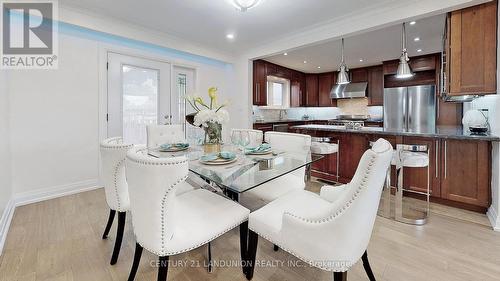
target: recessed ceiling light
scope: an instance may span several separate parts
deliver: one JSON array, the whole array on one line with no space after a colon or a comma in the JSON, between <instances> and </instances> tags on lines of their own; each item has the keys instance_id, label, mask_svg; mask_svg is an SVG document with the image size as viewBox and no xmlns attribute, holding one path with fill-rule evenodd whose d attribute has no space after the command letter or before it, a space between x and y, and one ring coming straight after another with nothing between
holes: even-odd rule
<instances>
[{"instance_id":1,"label":"recessed ceiling light","mask_svg":"<svg viewBox=\"0 0 500 281\"><path fill-rule=\"evenodd\" d=\"M420 41L420 38L419 37L415 37L414 40L416 42Z\"/></svg>"},{"instance_id":2,"label":"recessed ceiling light","mask_svg":"<svg viewBox=\"0 0 500 281\"><path fill-rule=\"evenodd\" d=\"M226 33L226 38L231 40L235 38L235 35L231 33L227 34Z\"/></svg>"},{"instance_id":3,"label":"recessed ceiling light","mask_svg":"<svg viewBox=\"0 0 500 281\"><path fill-rule=\"evenodd\" d=\"M318 69L322 68L320 67L322 66L317 66Z\"/></svg>"},{"instance_id":4,"label":"recessed ceiling light","mask_svg":"<svg viewBox=\"0 0 500 281\"><path fill-rule=\"evenodd\" d=\"M416 21L412 21L408 24L413 25L417 24L416 23Z\"/></svg>"},{"instance_id":5,"label":"recessed ceiling light","mask_svg":"<svg viewBox=\"0 0 500 281\"><path fill-rule=\"evenodd\" d=\"M286 56L289 54L285 52L283 55Z\"/></svg>"},{"instance_id":6,"label":"recessed ceiling light","mask_svg":"<svg viewBox=\"0 0 500 281\"><path fill-rule=\"evenodd\" d=\"M363 62L364 60L363 59L359 59L359 62Z\"/></svg>"},{"instance_id":7,"label":"recessed ceiling light","mask_svg":"<svg viewBox=\"0 0 500 281\"><path fill-rule=\"evenodd\" d=\"M422 52L422 49L418 49L415 51L419 52Z\"/></svg>"},{"instance_id":8,"label":"recessed ceiling light","mask_svg":"<svg viewBox=\"0 0 500 281\"><path fill-rule=\"evenodd\" d=\"M305 60L302 62L305 64L308 62Z\"/></svg>"}]
</instances>

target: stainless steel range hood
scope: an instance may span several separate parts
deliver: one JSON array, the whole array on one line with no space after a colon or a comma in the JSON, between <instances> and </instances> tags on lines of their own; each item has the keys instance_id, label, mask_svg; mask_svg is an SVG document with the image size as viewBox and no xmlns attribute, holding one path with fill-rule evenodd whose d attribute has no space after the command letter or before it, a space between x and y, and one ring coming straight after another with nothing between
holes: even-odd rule
<instances>
[{"instance_id":1,"label":"stainless steel range hood","mask_svg":"<svg viewBox=\"0 0 500 281\"><path fill-rule=\"evenodd\" d=\"M350 83L348 84L334 85L330 93L332 99L358 98L366 97L366 94L367 82L362 82L358 83Z\"/></svg>"}]
</instances>

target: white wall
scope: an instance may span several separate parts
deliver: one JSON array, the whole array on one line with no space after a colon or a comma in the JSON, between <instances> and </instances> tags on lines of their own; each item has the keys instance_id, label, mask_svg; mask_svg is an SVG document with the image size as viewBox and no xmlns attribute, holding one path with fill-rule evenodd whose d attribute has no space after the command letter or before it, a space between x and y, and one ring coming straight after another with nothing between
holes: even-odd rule
<instances>
[{"instance_id":1,"label":"white wall","mask_svg":"<svg viewBox=\"0 0 500 281\"><path fill-rule=\"evenodd\" d=\"M8 201L9 201L12 192L11 183L10 139L9 126L9 98L7 92L7 71L0 71L0 219L3 214ZM2 224L0 222L0 229L2 228Z\"/></svg>"},{"instance_id":2,"label":"white wall","mask_svg":"<svg viewBox=\"0 0 500 281\"><path fill-rule=\"evenodd\" d=\"M12 186L15 197L27 197L56 189L61 190L96 185L98 178L99 117L99 72L105 68L105 63L99 59L106 48L129 51L197 67L198 92L204 96L209 86L219 86L223 101L230 94L227 86L231 72L229 65L222 63L205 63L194 56L192 61L177 58L175 53L169 56L169 50L124 40L122 45L116 37L108 41L106 35L63 26L59 38L59 68L55 70L27 71L11 71L9 88L11 117L10 121L12 158Z\"/></svg>"}]
</instances>

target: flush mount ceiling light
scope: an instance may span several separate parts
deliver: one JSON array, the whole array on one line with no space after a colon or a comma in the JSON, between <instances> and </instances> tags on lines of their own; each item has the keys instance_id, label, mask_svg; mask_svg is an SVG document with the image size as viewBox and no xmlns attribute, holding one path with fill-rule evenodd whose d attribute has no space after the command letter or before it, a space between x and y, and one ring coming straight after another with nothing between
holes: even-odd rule
<instances>
[{"instance_id":1,"label":"flush mount ceiling light","mask_svg":"<svg viewBox=\"0 0 500 281\"><path fill-rule=\"evenodd\" d=\"M409 78L413 76L414 75L409 65L409 58L407 53L406 44L406 36L405 23L403 23L402 32L402 53L400 59L399 64L396 75L396 78L401 79Z\"/></svg>"},{"instance_id":2,"label":"flush mount ceiling light","mask_svg":"<svg viewBox=\"0 0 500 281\"><path fill-rule=\"evenodd\" d=\"M262 0L229 0L232 4L235 7L242 12L244 12L258 5L261 1Z\"/></svg>"},{"instance_id":3,"label":"flush mount ceiling light","mask_svg":"<svg viewBox=\"0 0 500 281\"><path fill-rule=\"evenodd\" d=\"M342 84L346 84L350 83L349 78L348 72L349 70L345 62L344 55L344 38L342 38L341 57L341 63L339 67L338 73L337 84L341 85Z\"/></svg>"}]
</instances>

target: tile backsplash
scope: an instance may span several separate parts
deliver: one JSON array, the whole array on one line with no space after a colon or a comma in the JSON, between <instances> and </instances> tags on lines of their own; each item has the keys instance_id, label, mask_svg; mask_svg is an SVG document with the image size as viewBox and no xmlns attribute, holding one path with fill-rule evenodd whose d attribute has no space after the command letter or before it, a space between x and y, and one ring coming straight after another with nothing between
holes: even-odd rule
<instances>
[{"instance_id":1,"label":"tile backsplash","mask_svg":"<svg viewBox=\"0 0 500 281\"><path fill-rule=\"evenodd\" d=\"M339 114L370 115L371 117L376 119L383 118L383 106L368 106L368 101L365 97L359 99L351 99L339 100L337 101L338 107L300 107L287 109L285 118L292 119L303 119L303 115L308 115L310 120L322 120L335 119ZM279 114L280 110L264 108L253 106L253 114L254 122L256 119L275 120L279 119Z\"/></svg>"}]
</instances>

